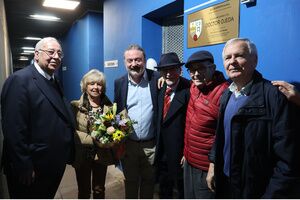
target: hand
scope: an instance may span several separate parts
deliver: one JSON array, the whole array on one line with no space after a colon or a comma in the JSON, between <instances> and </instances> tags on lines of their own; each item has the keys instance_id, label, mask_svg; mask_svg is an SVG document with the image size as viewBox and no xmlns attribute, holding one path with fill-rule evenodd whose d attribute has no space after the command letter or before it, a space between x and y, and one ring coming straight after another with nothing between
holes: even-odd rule
<instances>
[{"instance_id":1,"label":"hand","mask_svg":"<svg viewBox=\"0 0 300 200\"><path fill-rule=\"evenodd\" d=\"M185 160L185 157L183 156L180 162L181 167L183 168Z\"/></svg>"},{"instance_id":2,"label":"hand","mask_svg":"<svg viewBox=\"0 0 300 200\"><path fill-rule=\"evenodd\" d=\"M300 106L300 95L298 91L296 90L295 86L284 81L272 81L272 83L274 86L278 86L278 89L286 96L288 100Z\"/></svg>"},{"instance_id":3,"label":"hand","mask_svg":"<svg viewBox=\"0 0 300 200\"><path fill-rule=\"evenodd\" d=\"M25 172L25 173L20 175L19 180L20 183L25 185L28 186L29 186L34 182L35 178L35 172L33 171L27 171L29 172Z\"/></svg>"},{"instance_id":4,"label":"hand","mask_svg":"<svg viewBox=\"0 0 300 200\"><path fill-rule=\"evenodd\" d=\"M210 163L207 175L206 180L208 187L211 191L215 192L215 186L214 171L214 163Z\"/></svg>"},{"instance_id":5,"label":"hand","mask_svg":"<svg viewBox=\"0 0 300 200\"><path fill-rule=\"evenodd\" d=\"M166 80L162 77L158 79L158 89L161 89L163 86L165 81Z\"/></svg>"}]
</instances>

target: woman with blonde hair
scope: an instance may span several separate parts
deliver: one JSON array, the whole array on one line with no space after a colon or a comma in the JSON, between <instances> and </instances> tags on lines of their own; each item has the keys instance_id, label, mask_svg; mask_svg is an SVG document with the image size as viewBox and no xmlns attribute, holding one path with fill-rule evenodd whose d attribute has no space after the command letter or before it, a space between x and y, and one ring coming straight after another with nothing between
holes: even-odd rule
<instances>
[{"instance_id":1,"label":"woman with blonde hair","mask_svg":"<svg viewBox=\"0 0 300 200\"><path fill-rule=\"evenodd\" d=\"M91 181L92 183L93 198L101 199L105 198L105 181L107 169L107 165L102 160L104 150L99 152L99 148L94 145L94 141L90 134L91 126L90 117L96 112L102 112L104 105L111 106L111 102L105 94L106 88L106 82L104 74L98 70L93 69L84 75L80 83L82 94L79 100L75 100L71 102L72 107L76 117L77 124L75 138L75 159L73 166L75 169L78 188L78 198L90 199L91 190ZM106 152L111 150L107 149Z\"/></svg>"}]
</instances>

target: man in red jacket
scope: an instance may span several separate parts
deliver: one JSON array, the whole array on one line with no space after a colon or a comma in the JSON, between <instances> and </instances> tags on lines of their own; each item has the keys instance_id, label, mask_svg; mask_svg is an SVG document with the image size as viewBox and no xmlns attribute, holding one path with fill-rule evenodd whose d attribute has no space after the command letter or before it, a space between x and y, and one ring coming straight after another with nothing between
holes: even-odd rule
<instances>
[{"instance_id":1,"label":"man in red jacket","mask_svg":"<svg viewBox=\"0 0 300 200\"><path fill-rule=\"evenodd\" d=\"M208 154L211 148L215 138L215 132L219 109L219 101L223 91L230 85L226 81L222 73L216 70L216 66L214 63L214 59L211 53L207 51L198 51L191 55L188 59L186 66L190 74L192 80L192 84L190 88L190 97L187 110L186 119L186 123L184 141L184 156L185 160L184 165L184 198L191 199L206 199L215 197L214 193L210 191L207 185L206 180L207 173L209 166Z\"/></svg>"}]
</instances>

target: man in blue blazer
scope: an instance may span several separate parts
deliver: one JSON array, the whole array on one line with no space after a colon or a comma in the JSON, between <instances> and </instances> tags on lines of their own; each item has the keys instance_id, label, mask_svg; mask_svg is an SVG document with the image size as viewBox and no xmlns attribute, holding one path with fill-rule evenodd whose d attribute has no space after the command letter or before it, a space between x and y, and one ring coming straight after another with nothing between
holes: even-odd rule
<instances>
[{"instance_id":1,"label":"man in blue blazer","mask_svg":"<svg viewBox=\"0 0 300 200\"><path fill-rule=\"evenodd\" d=\"M54 71L60 66L63 55L61 46L55 38L48 37L41 40L36 44L33 64L16 72L9 77L4 84L1 95L2 117L2 125L4 137L3 157L4 163L4 170L7 177L10 198L54 198L56 192L64 172L66 164L72 160L73 154L73 138L75 123L69 104L64 97L57 79L54 75Z\"/></svg>"},{"instance_id":2,"label":"man in blue blazer","mask_svg":"<svg viewBox=\"0 0 300 200\"><path fill-rule=\"evenodd\" d=\"M128 73L115 81L114 101L117 103L118 111L119 112L126 108L131 119L137 121L137 124L134 124L134 132L125 143L125 153L124 157L121 161L125 178L125 198L153 198L154 186L154 167L153 167L155 148L156 127L157 113L157 81L159 77L159 74L151 70L145 68L146 64L145 53L141 47L137 45L131 45L124 51L124 62Z\"/></svg>"},{"instance_id":3,"label":"man in blue blazer","mask_svg":"<svg viewBox=\"0 0 300 200\"><path fill-rule=\"evenodd\" d=\"M159 184L159 197L162 199L173 199L173 189L176 184L178 192L176 198L184 198L183 183L183 171L181 163L181 160L183 156L184 136L186 112L189 99L189 95L190 81L180 76L182 71L181 66L185 63L181 63L176 53L172 52L170 53L162 54L158 66L156 67L164 79L164 84L158 95L158 131L155 161L155 165L157 168Z\"/></svg>"}]
</instances>

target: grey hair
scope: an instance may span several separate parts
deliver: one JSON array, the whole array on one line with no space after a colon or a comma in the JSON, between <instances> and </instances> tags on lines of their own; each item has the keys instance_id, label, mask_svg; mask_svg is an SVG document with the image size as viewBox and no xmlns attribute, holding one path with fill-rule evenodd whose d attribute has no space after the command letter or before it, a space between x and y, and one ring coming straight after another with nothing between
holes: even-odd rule
<instances>
[{"instance_id":1,"label":"grey hair","mask_svg":"<svg viewBox=\"0 0 300 200\"><path fill-rule=\"evenodd\" d=\"M83 76L80 82L81 91L84 93L86 92L87 86L89 83L94 82L100 82L102 85L103 89L102 93L105 94L106 90L106 79L104 73L96 69L92 69Z\"/></svg>"},{"instance_id":2,"label":"grey hair","mask_svg":"<svg viewBox=\"0 0 300 200\"><path fill-rule=\"evenodd\" d=\"M132 44L128 46L128 47L124 52L124 60L125 58L125 53L130 50L138 50L142 52L143 54L144 60L146 60L146 56L145 52L143 48L137 44Z\"/></svg>"},{"instance_id":3,"label":"grey hair","mask_svg":"<svg viewBox=\"0 0 300 200\"><path fill-rule=\"evenodd\" d=\"M46 38L42 38L39 42L38 41L35 47L35 51L37 51L41 49L42 49L46 42L50 41L54 41L56 42L61 46L60 42L55 38L53 37L44 37Z\"/></svg>"},{"instance_id":4,"label":"grey hair","mask_svg":"<svg viewBox=\"0 0 300 200\"><path fill-rule=\"evenodd\" d=\"M233 43L240 41L245 42L247 45L249 54L252 56L256 57L256 58L258 57L257 53L257 49L255 44L250 40L247 38L234 38L229 40L228 40L225 45L222 52L222 56L223 60L225 59L224 55L226 47Z\"/></svg>"}]
</instances>

